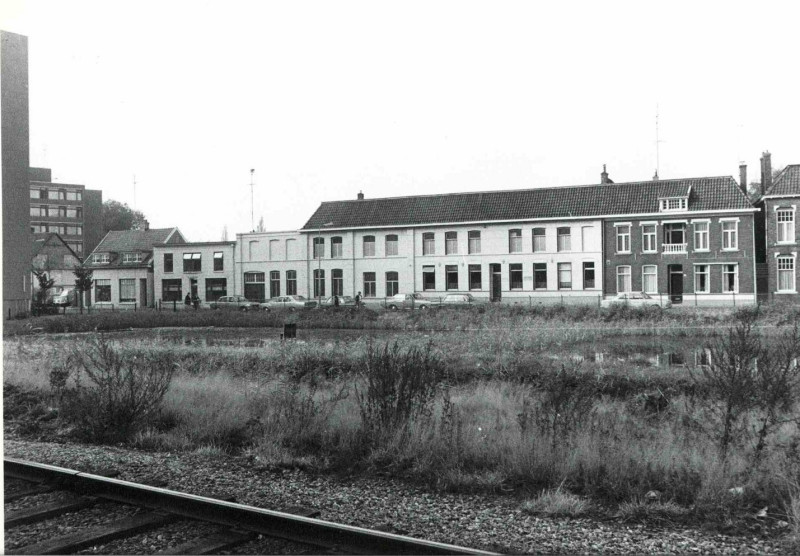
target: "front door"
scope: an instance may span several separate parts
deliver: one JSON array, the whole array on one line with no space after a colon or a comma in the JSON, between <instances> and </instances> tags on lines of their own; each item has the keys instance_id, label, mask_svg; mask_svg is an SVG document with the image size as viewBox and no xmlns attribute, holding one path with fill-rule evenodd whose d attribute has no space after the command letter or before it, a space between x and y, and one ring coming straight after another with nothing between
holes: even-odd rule
<instances>
[{"instance_id":1,"label":"front door","mask_svg":"<svg viewBox=\"0 0 800 556\"><path fill-rule=\"evenodd\" d=\"M669 291L670 299L673 304L678 304L682 303L683 287L683 274L682 265L673 264L668 266L669 282Z\"/></svg>"},{"instance_id":2,"label":"front door","mask_svg":"<svg viewBox=\"0 0 800 556\"><path fill-rule=\"evenodd\" d=\"M139 297L140 301L140 307L148 307L147 288L147 279L142 278L144 279L140 279L140 293Z\"/></svg>"},{"instance_id":3,"label":"front door","mask_svg":"<svg viewBox=\"0 0 800 556\"><path fill-rule=\"evenodd\" d=\"M194 278L192 278L190 284L191 282L191 293L192 299L198 297L198 280Z\"/></svg>"},{"instance_id":4,"label":"front door","mask_svg":"<svg viewBox=\"0 0 800 556\"><path fill-rule=\"evenodd\" d=\"M491 281L490 284L490 301L495 302L501 301L502 284L501 275L501 264L489 264Z\"/></svg>"}]
</instances>

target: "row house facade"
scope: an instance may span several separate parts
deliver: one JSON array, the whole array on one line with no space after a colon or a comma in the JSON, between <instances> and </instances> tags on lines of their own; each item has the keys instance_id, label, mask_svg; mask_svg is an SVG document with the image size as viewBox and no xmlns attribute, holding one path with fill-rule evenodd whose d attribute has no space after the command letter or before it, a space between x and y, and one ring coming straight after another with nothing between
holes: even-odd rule
<instances>
[{"instance_id":1,"label":"row house facade","mask_svg":"<svg viewBox=\"0 0 800 556\"><path fill-rule=\"evenodd\" d=\"M304 235L296 231L279 231L275 232L257 232L238 234L235 250L235 293L243 295L252 301L260 301L284 295L297 295L310 296L308 246Z\"/></svg>"},{"instance_id":2,"label":"row house facade","mask_svg":"<svg viewBox=\"0 0 800 556\"><path fill-rule=\"evenodd\" d=\"M235 242L226 241L216 242L185 242L173 241L153 246L154 295L156 300L160 300L164 303L183 302L187 294L203 303L215 301L221 297L234 294Z\"/></svg>"},{"instance_id":3,"label":"row house facade","mask_svg":"<svg viewBox=\"0 0 800 556\"><path fill-rule=\"evenodd\" d=\"M767 293L774 298L795 299L798 293L798 244L800 240L800 233L797 228L797 210L800 205L800 165L787 165L773 180L769 153L764 153L762 160L762 186L764 194L759 203L764 221L765 264L768 270L768 280Z\"/></svg>"}]
</instances>

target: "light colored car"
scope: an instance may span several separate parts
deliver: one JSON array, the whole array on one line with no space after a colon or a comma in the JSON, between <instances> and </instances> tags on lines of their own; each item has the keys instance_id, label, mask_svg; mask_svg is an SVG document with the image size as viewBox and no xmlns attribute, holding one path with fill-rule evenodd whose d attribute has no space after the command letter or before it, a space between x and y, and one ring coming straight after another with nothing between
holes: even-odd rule
<instances>
[{"instance_id":1,"label":"light colored car","mask_svg":"<svg viewBox=\"0 0 800 556\"><path fill-rule=\"evenodd\" d=\"M336 306L334 298L338 297L338 306L356 306L355 300L352 296L332 296L327 298L326 298L321 301L321 306L326 307L332 307Z\"/></svg>"},{"instance_id":2,"label":"light colored car","mask_svg":"<svg viewBox=\"0 0 800 556\"><path fill-rule=\"evenodd\" d=\"M464 294L447 294L443 300L442 303L443 306L448 306L452 307L459 306L468 306L476 303L475 297L471 294L468 293Z\"/></svg>"},{"instance_id":3,"label":"light colored car","mask_svg":"<svg viewBox=\"0 0 800 556\"><path fill-rule=\"evenodd\" d=\"M260 304L249 300L243 296L237 295L232 296L224 296L219 298L215 301L209 303L210 309L231 309L246 312L250 310L258 310Z\"/></svg>"},{"instance_id":4,"label":"light colored car","mask_svg":"<svg viewBox=\"0 0 800 556\"><path fill-rule=\"evenodd\" d=\"M653 306L667 308L672 306L671 302L667 296L661 299L657 297L652 297L646 293L640 292L627 292L625 293L620 293L613 297L601 301L601 306L606 307L610 307L614 305L627 305L633 307L642 307Z\"/></svg>"},{"instance_id":5,"label":"light colored car","mask_svg":"<svg viewBox=\"0 0 800 556\"><path fill-rule=\"evenodd\" d=\"M312 308L317 306L317 302L312 300L307 299L301 295L289 295L285 296L279 296L268 300L260 304L260 308L265 311L280 310L285 310L294 311L296 310Z\"/></svg>"},{"instance_id":6,"label":"light colored car","mask_svg":"<svg viewBox=\"0 0 800 556\"><path fill-rule=\"evenodd\" d=\"M413 293L411 294L396 294L387 300L387 308L391 310L408 309L415 309L426 310L438 304L433 301L424 297L419 293Z\"/></svg>"},{"instance_id":7,"label":"light colored car","mask_svg":"<svg viewBox=\"0 0 800 556\"><path fill-rule=\"evenodd\" d=\"M73 305L76 298L75 288L63 287L58 291L54 292L51 299L53 304L59 306L69 306Z\"/></svg>"}]
</instances>

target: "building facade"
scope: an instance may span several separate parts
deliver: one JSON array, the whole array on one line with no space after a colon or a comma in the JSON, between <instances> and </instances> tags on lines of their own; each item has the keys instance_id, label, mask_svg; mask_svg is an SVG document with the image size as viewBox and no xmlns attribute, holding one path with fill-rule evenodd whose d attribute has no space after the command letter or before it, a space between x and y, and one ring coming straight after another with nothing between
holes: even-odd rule
<instances>
[{"instance_id":1,"label":"building facade","mask_svg":"<svg viewBox=\"0 0 800 556\"><path fill-rule=\"evenodd\" d=\"M75 278L74 271L75 267L80 265L82 261L60 236L56 234L49 234L45 237L33 240L33 245L31 265L31 284L32 298L35 298L38 281L33 271L44 272L49 278L54 280L53 289L48 293L52 294L59 293L66 288L75 288Z\"/></svg>"},{"instance_id":2,"label":"building facade","mask_svg":"<svg viewBox=\"0 0 800 556\"><path fill-rule=\"evenodd\" d=\"M87 258L84 263L93 270L93 289L91 298L94 305L100 307L128 309L139 307L154 307L156 302L153 263L153 253L155 245L172 244L185 244L186 241L177 228L109 231L100 243Z\"/></svg>"},{"instance_id":3,"label":"building facade","mask_svg":"<svg viewBox=\"0 0 800 556\"><path fill-rule=\"evenodd\" d=\"M4 316L8 318L29 309L31 296L30 286L31 242L28 213L29 121L28 88L28 44L26 36L0 31L0 106L2 165L2 212L3 230L2 234L3 300Z\"/></svg>"},{"instance_id":4,"label":"building facade","mask_svg":"<svg viewBox=\"0 0 800 556\"><path fill-rule=\"evenodd\" d=\"M761 200L765 230L763 239L766 251L766 263L768 270L768 294L774 299L796 300L798 292L798 243L800 239L800 233L797 228L797 209L800 204L800 165L787 165L772 181L772 171L769 153L764 153L762 160L762 187L765 194Z\"/></svg>"},{"instance_id":5,"label":"building facade","mask_svg":"<svg viewBox=\"0 0 800 556\"><path fill-rule=\"evenodd\" d=\"M198 298L202 304L215 301L220 297L234 294L235 242L206 242L184 243L173 242L153 246L154 295L156 302L167 303L182 303L187 293L193 298Z\"/></svg>"},{"instance_id":6,"label":"building facade","mask_svg":"<svg viewBox=\"0 0 800 556\"><path fill-rule=\"evenodd\" d=\"M257 232L237 234L234 279L234 293L242 295L253 301L259 301L283 295L300 295L311 297L308 278L310 265L307 237L297 231L279 231L277 232Z\"/></svg>"},{"instance_id":7,"label":"building facade","mask_svg":"<svg viewBox=\"0 0 800 556\"><path fill-rule=\"evenodd\" d=\"M98 190L89 190L82 185L53 183L51 179L51 170L47 168L29 168L30 230L35 238L41 238L50 233L58 233L66 242L68 246L80 256L92 252L101 239L102 223L102 192Z\"/></svg>"}]
</instances>

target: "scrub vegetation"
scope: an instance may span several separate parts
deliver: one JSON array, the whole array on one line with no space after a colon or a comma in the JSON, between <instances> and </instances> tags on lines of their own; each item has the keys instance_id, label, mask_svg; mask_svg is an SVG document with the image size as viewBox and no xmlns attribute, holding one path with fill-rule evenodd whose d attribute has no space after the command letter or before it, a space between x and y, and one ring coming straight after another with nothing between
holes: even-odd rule
<instances>
[{"instance_id":1,"label":"scrub vegetation","mask_svg":"<svg viewBox=\"0 0 800 556\"><path fill-rule=\"evenodd\" d=\"M577 516L607 508L627 520L727 520L732 515L764 508L799 532L800 482L800 335L796 322L767 332L757 324L777 317L748 310L727 316L730 324L707 331L705 358L691 368L656 368L626 360L591 361L564 355L558 347L606 337L587 327L542 326L533 332L523 325L514 333L494 327L441 336L434 333L407 334L389 341L360 338L348 341L267 341L259 348L178 345L164 341L110 340L97 334L67 341L36 335L5 339L4 353L6 416L19 434L125 443L141 449L245 455L255 467L299 467L316 472L390 473L448 491L490 491L528 496L522 508L536 514ZM436 322L462 319L463 312L432 314ZM118 423L115 439L97 423ZM525 313L515 323L544 318ZM408 321L427 317L386 315ZM488 322L500 314L484 315Z\"/></svg>"}]
</instances>

